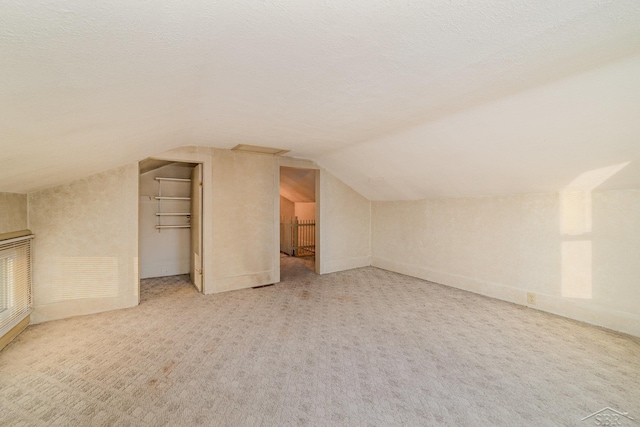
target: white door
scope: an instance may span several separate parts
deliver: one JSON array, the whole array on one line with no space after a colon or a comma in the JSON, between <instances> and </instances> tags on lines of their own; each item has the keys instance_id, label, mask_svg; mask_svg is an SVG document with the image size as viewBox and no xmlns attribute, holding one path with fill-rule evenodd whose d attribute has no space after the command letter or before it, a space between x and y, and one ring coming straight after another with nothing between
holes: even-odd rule
<instances>
[{"instance_id":1,"label":"white door","mask_svg":"<svg viewBox=\"0 0 640 427\"><path fill-rule=\"evenodd\" d=\"M191 180L191 260L190 277L192 282L199 291L202 292L202 237L202 165L198 164L192 171Z\"/></svg>"}]
</instances>

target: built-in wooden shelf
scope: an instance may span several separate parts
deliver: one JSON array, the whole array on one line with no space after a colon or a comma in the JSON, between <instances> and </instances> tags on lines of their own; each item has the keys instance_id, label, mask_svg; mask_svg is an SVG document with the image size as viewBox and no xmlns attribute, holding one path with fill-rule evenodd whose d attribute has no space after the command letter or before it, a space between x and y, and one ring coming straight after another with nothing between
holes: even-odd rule
<instances>
[{"instance_id":1,"label":"built-in wooden shelf","mask_svg":"<svg viewBox=\"0 0 640 427\"><path fill-rule=\"evenodd\" d=\"M158 219L155 228L159 231L162 229L187 229L191 228L190 224L162 224L160 217L187 217L187 222L192 213L188 212L162 212L162 208L161 201L190 201L192 197L172 196L167 196L162 194L162 186L163 182L191 183L191 179L185 178L157 177L155 179L158 183L158 196L154 196L158 203L158 208L156 214L155 214Z\"/></svg>"}]
</instances>

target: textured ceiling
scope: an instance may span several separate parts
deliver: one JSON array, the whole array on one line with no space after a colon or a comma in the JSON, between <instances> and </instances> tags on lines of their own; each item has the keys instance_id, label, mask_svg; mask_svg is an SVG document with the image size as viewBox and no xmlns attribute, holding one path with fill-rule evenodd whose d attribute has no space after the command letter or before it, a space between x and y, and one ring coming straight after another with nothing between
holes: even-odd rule
<instances>
[{"instance_id":1,"label":"textured ceiling","mask_svg":"<svg viewBox=\"0 0 640 427\"><path fill-rule=\"evenodd\" d=\"M286 1L159 1L151 2L70 0L65 2L6 0L0 3L0 191L27 192L141 159L177 146L200 145L229 148L241 143L279 147L292 150L289 155L315 160L367 197L380 200L559 190L586 171L630 161L613 186L640 188L638 127L640 30L640 3L636 0L493 1L445 0L410 2L364 0Z\"/></svg>"}]
</instances>

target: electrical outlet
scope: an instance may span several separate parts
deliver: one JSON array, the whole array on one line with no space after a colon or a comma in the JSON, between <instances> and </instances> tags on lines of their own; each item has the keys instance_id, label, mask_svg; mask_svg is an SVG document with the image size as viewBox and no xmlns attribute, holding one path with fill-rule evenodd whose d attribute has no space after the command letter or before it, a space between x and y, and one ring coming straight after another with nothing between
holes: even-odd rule
<instances>
[{"instance_id":1,"label":"electrical outlet","mask_svg":"<svg viewBox=\"0 0 640 427\"><path fill-rule=\"evenodd\" d=\"M527 293L527 304L534 305L536 304L536 294L532 293Z\"/></svg>"}]
</instances>

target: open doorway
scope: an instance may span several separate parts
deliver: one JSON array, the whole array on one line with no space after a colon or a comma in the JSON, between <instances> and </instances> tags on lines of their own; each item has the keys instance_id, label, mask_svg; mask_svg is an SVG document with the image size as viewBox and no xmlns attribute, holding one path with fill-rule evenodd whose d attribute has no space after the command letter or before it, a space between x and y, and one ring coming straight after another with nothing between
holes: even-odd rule
<instances>
[{"instance_id":1,"label":"open doorway","mask_svg":"<svg viewBox=\"0 0 640 427\"><path fill-rule=\"evenodd\" d=\"M185 275L200 293L202 289L202 229L201 225L202 211L202 165L195 163L178 162L150 159L140 162L139 201L139 215L140 279Z\"/></svg>"},{"instance_id":2,"label":"open doorway","mask_svg":"<svg viewBox=\"0 0 640 427\"><path fill-rule=\"evenodd\" d=\"M298 263L303 264L312 271L316 271L317 204L316 190L317 170L287 167L280 167L280 246L281 262L293 262L289 259L295 258Z\"/></svg>"}]
</instances>

